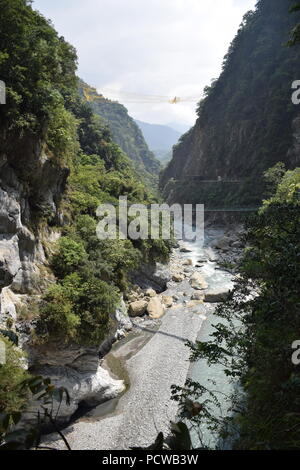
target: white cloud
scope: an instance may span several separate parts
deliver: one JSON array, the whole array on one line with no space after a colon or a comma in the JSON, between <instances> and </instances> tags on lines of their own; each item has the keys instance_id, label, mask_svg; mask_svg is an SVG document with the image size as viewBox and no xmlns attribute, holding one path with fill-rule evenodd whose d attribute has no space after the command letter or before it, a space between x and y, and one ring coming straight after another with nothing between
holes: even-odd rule
<instances>
[{"instance_id":1,"label":"white cloud","mask_svg":"<svg viewBox=\"0 0 300 470\"><path fill-rule=\"evenodd\" d=\"M111 89L145 95L184 96L196 95L200 99L204 86L220 74L222 60L236 32L244 13L255 6L256 0L72 0L34 0L34 7L51 20L60 34L76 47L79 57L79 75L86 81L100 90ZM121 94L119 100L124 103L133 117L149 122L166 123L173 121L192 124L195 119L195 103L184 103L173 105L166 103L131 103Z\"/></svg>"}]
</instances>

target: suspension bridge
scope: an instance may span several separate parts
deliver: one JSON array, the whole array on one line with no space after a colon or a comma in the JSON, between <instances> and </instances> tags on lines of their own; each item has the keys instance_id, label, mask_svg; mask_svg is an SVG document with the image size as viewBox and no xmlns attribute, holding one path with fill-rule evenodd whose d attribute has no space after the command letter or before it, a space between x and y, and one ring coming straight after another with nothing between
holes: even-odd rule
<instances>
[{"instance_id":1,"label":"suspension bridge","mask_svg":"<svg viewBox=\"0 0 300 470\"><path fill-rule=\"evenodd\" d=\"M158 95L142 94L130 92L121 91L105 88L103 89L101 94L98 94L97 89L84 87L83 92L86 101L91 102L121 101L125 103L142 104L155 104L166 103L175 105L181 103L198 103L200 94L197 96L185 96L187 97L174 96Z\"/></svg>"}]
</instances>

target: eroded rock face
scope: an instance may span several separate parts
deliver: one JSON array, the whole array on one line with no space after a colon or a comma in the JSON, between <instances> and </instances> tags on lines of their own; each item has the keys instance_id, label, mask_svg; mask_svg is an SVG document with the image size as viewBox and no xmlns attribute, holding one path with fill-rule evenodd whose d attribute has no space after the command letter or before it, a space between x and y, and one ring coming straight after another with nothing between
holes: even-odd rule
<instances>
[{"instance_id":1,"label":"eroded rock face","mask_svg":"<svg viewBox=\"0 0 300 470\"><path fill-rule=\"evenodd\" d=\"M125 390L125 386L123 380L116 380L111 377L108 371L102 368L99 361L98 348L86 348L75 345L62 346L61 344L53 344L31 351L33 355L32 359L34 364L30 369L35 374L51 378L52 383L60 387L64 387L68 390L71 400L70 406L63 402L60 407L58 417L58 421L63 423L67 421L77 409L79 404L83 402L89 406L93 406L116 397ZM38 403L32 402L24 418L27 423L34 420L32 413L36 413L39 407Z\"/></svg>"},{"instance_id":2,"label":"eroded rock face","mask_svg":"<svg viewBox=\"0 0 300 470\"><path fill-rule=\"evenodd\" d=\"M33 230L34 222L34 216L38 208L45 207L53 219L58 215L57 203L63 191L68 173L67 169L54 164L51 159L43 151L39 143L30 141L24 143L24 148L15 149L15 152L10 155L0 154L0 289L9 286L14 293L26 294L37 290L40 273L39 266L46 264L46 258L41 239L41 234ZM28 172L25 177L26 184L22 183L24 176L25 168Z\"/></svg>"}]
</instances>

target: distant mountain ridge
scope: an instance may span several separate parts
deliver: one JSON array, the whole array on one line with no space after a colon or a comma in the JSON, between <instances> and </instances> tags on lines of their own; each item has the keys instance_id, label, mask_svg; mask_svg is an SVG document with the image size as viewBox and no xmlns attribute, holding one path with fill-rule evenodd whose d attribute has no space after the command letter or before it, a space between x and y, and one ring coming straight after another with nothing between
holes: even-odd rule
<instances>
[{"instance_id":1,"label":"distant mountain ridge","mask_svg":"<svg viewBox=\"0 0 300 470\"><path fill-rule=\"evenodd\" d=\"M145 139L149 147L152 151L159 150L163 150L167 152L176 144L181 136L181 133L174 129L166 125L153 124L135 120L135 121L142 131Z\"/></svg>"},{"instance_id":2,"label":"distant mountain ridge","mask_svg":"<svg viewBox=\"0 0 300 470\"><path fill-rule=\"evenodd\" d=\"M192 126L192 124L185 124L181 122L172 121L167 123L166 122L166 126L170 127L180 133L181 135L187 132Z\"/></svg>"},{"instance_id":3,"label":"distant mountain ridge","mask_svg":"<svg viewBox=\"0 0 300 470\"><path fill-rule=\"evenodd\" d=\"M152 124L137 120L135 121L141 130L148 145L150 149L163 166L164 166L171 160L172 156L172 148L178 141L181 136L181 133L173 128L167 125Z\"/></svg>"}]
</instances>

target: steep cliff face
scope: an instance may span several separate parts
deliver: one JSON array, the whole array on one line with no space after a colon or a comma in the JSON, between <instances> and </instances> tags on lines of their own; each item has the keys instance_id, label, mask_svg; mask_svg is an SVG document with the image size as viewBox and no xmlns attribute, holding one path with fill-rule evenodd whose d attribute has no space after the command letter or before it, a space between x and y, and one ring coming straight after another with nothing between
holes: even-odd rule
<instances>
[{"instance_id":1,"label":"steep cliff face","mask_svg":"<svg viewBox=\"0 0 300 470\"><path fill-rule=\"evenodd\" d=\"M161 168L159 161L155 158L154 154L150 151L142 133L142 132L132 117L128 113L127 109L120 103L106 99L93 88L81 81L80 84L80 90L82 97L88 101L96 114L103 118L109 126L114 140L133 162L138 173L143 177L145 181L152 185L157 184L157 178Z\"/></svg>"},{"instance_id":2,"label":"steep cliff face","mask_svg":"<svg viewBox=\"0 0 300 470\"><path fill-rule=\"evenodd\" d=\"M259 204L264 192L262 177L264 171L279 161L283 161L288 168L293 168L300 163L299 147L299 109L291 103L292 83L299 75L299 66L300 52L298 48L285 47L291 29L300 17L289 15L289 8L294 2L283 0L259 0L255 11L247 14L224 60L223 71L218 79L205 89L206 96L198 106L198 119L194 127L180 139L179 143L174 149L172 160L162 174L160 184L169 201L201 203L215 207L252 206Z\"/></svg>"},{"instance_id":3,"label":"steep cliff face","mask_svg":"<svg viewBox=\"0 0 300 470\"><path fill-rule=\"evenodd\" d=\"M59 412L59 419L63 421L71 416L81 401L93 404L115 397L124 390L124 385L122 381L112 379L107 371L100 366L99 347L86 347L75 344L64 344L60 342L38 346L32 343L31 335L36 321L30 317L30 309L32 305L32 299L38 299L49 284L54 283L55 279L49 264L49 252L47 247L51 247L60 235L58 227L63 218L59 208L59 202L64 192L69 169L58 164L38 140L31 138L11 145L6 141L6 152L0 153L0 320L0 330L7 331L12 327L18 338L20 347L27 351L28 367L31 373L51 377L52 381L59 386L64 386L70 391L71 401L70 406L63 405ZM47 215L53 225L56 221L56 229L51 228L51 224L36 225L39 209L47 207ZM131 327L126 322L126 312L123 308L118 318L118 329ZM37 409L33 402L25 417L26 421L34 420L31 413ZM19 313L27 306L29 310L29 318L24 320ZM111 343L115 340L120 332L112 333Z\"/></svg>"},{"instance_id":4,"label":"steep cliff face","mask_svg":"<svg viewBox=\"0 0 300 470\"><path fill-rule=\"evenodd\" d=\"M58 203L63 193L69 171L66 167L58 165L45 151L40 141L36 139L23 139L13 145L6 142L5 151L1 148L0 159L0 199L1 203L0 212L0 219L1 247L0 285L2 289L8 286L17 294L25 294L33 290L40 273L39 266L46 263L46 255L42 242L43 237L46 237L46 230L44 234L36 232L34 225L39 209L47 207L48 215L53 221L59 219ZM5 313L1 304L1 322L5 319L2 315ZM51 231L49 227L49 239ZM26 183L24 179L26 173Z\"/></svg>"}]
</instances>

